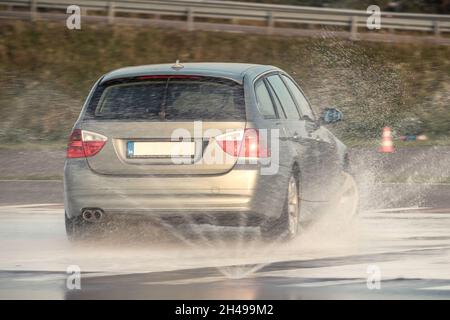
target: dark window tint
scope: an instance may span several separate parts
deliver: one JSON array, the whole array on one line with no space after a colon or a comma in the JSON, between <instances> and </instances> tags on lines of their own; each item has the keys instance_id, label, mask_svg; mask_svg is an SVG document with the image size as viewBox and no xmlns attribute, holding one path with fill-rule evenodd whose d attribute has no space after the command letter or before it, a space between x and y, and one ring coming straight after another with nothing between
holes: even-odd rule
<instances>
[{"instance_id":1,"label":"dark window tint","mask_svg":"<svg viewBox=\"0 0 450 320\"><path fill-rule=\"evenodd\" d=\"M244 94L242 86L232 81L212 78L184 79L172 79L160 79L140 81L123 80L100 86L94 96L90 104L90 116L103 119L174 120L219 120L223 121L244 120L245 116Z\"/></svg>"},{"instance_id":2,"label":"dark window tint","mask_svg":"<svg viewBox=\"0 0 450 320\"><path fill-rule=\"evenodd\" d=\"M276 118L276 115L272 101L268 91L267 90L266 86L262 80L261 80L256 83L255 88L255 92L260 113L266 118Z\"/></svg>"},{"instance_id":3,"label":"dark window tint","mask_svg":"<svg viewBox=\"0 0 450 320\"><path fill-rule=\"evenodd\" d=\"M299 107L302 114L302 116L307 117L311 120L314 120L315 118L314 114L308 102L303 94L294 82L289 78L283 75L283 78L291 91Z\"/></svg>"},{"instance_id":4,"label":"dark window tint","mask_svg":"<svg viewBox=\"0 0 450 320\"><path fill-rule=\"evenodd\" d=\"M281 79L278 75L274 75L267 78L269 82L272 86L276 94L280 100L283 108L286 114L288 119L299 119L300 117L296 106L287 88Z\"/></svg>"}]
</instances>

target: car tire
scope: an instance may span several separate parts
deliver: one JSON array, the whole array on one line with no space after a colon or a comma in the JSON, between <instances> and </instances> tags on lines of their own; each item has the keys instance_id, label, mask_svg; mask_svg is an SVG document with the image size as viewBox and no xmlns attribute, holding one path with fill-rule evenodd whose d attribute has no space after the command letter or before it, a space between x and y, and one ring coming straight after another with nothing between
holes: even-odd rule
<instances>
[{"instance_id":1,"label":"car tire","mask_svg":"<svg viewBox=\"0 0 450 320\"><path fill-rule=\"evenodd\" d=\"M283 207L283 211L280 217L274 221L268 221L260 226L260 231L263 239L273 241L273 240L288 241L296 237L299 231L300 223L300 193L299 174L294 172L290 176L288 182L286 198Z\"/></svg>"}]
</instances>

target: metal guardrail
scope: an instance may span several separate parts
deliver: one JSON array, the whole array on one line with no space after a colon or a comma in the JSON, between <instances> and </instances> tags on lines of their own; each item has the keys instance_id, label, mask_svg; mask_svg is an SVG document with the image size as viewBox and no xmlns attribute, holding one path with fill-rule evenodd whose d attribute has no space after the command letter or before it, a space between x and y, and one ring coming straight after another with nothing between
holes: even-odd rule
<instances>
[{"instance_id":1,"label":"metal guardrail","mask_svg":"<svg viewBox=\"0 0 450 320\"><path fill-rule=\"evenodd\" d=\"M51 18L50 12L59 10L63 14L69 5L79 5L84 16L106 20L109 23L121 23L126 15L134 14L149 15L148 20L157 20L163 25L176 24L188 30L201 29L216 29L222 27L226 31L255 32L273 34L313 34L318 32L310 30L317 26L325 26L343 29L346 36L352 39L367 38L364 34L373 33L373 38L382 40L383 36L374 31L360 32L366 30L366 22L369 15L366 11L338 9L320 8L286 5L276 5L240 2L201 0L137 0L107 1L85 0L0 0L0 6L4 7L0 18L23 17L26 13L31 20ZM421 36L434 38L437 42L446 33L450 33L450 15L442 15L399 13L381 12L381 28L387 30L392 34L401 31L416 32L413 37L417 38ZM223 21L228 19L228 23L214 22L214 18ZM130 24L133 16L125 20ZM179 20L173 20L175 16Z\"/></svg>"}]
</instances>

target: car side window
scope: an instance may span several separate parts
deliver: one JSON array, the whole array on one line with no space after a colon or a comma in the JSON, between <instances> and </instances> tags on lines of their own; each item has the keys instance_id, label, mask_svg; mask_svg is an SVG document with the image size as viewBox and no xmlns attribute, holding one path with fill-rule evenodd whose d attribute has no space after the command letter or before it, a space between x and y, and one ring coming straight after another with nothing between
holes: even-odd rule
<instances>
[{"instance_id":1,"label":"car side window","mask_svg":"<svg viewBox=\"0 0 450 320\"><path fill-rule=\"evenodd\" d=\"M286 113L285 112L282 107L279 99L275 93L273 89L270 85L271 84L266 83L267 88L271 97L272 97L272 100L280 118L287 119Z\"/></svg>"},{"instance_id":2,"label":"car side window","mask_svg":"<svg viewBox=\"0 0 450 320\"><path fill-rule=\"evenodd\" d=\"M257 101L258 108L260 112L264 117L264 118L271 119L277 118L277 117L272 100L265 84L263 80L260 80L256 83L255 88L255 93Z\"/></svg>"},{"instance_id":3,"label":"car side window","mask_svg":"<svg viewBox=\"0 0 450 320\"><path fill-rule=\"evenodd\" d=\"M278 75L272 75L267 77L268 81L272 87L280 101L284 111L288 119L298 120L300 117L300 115L292 97L287 88L281 79Z\"/></svg>"},{"instance_id":4,"label":"car side window","mask_svg":"<svg viewBox=\"0 0 450 320\"><path fill-rule=\"evenodd\" d=\"M308 102L303 94L296 84L289 78L284 75L282 76L295 99L299 107L303 117L306 117L314 121L315 117L313 112Z\"/></svg>"}]
</instances>

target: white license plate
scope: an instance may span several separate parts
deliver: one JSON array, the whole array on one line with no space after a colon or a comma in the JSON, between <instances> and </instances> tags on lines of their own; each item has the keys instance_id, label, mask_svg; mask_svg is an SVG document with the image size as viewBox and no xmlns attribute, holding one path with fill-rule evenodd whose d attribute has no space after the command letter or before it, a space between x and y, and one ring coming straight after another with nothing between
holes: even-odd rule
<instances>
[{"instance_id":1,"label":"white license plate","mask_svg":"<svg viewBox=\"0 0 450 320\"><path fill-rule=\"evenodd\" d=\"M190 157L194 156L195 152L195 142L149 142L129 141L127 144L127 156L130 157Z\"/></svg>"}]
</instances>

